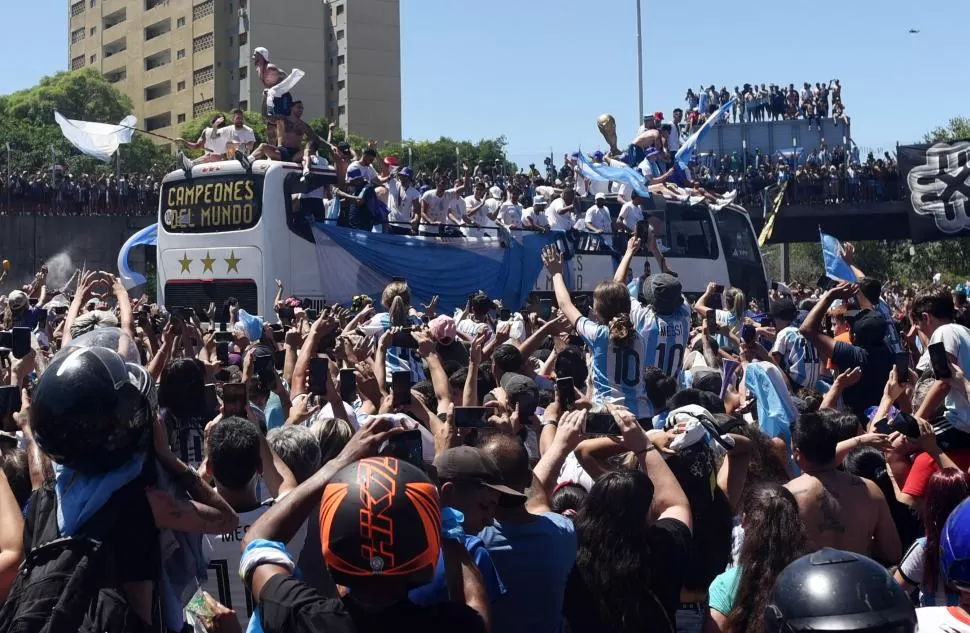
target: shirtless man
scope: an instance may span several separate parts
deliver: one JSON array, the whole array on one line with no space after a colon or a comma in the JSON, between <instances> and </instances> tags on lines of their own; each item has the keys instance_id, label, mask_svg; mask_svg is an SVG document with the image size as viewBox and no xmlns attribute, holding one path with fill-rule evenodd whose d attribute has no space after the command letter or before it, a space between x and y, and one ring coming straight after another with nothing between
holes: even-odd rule
<instances>
[{"instance_id":1,"label":"shirtless man","mask_svg":"<svg viewBox=\"0 0 970 633\"><path fill-rule=\"evenodd\" d=\"M795 496L808 539L814 548L831 547L866 555L888 566L897 563L901 555L901 544L885 498L875 483L837 469L836 447L838 443L838 430L833 420L824 413L804 413L792 427L792 441L794 457L803 474L785 485Z\"/></svg>"},{"instance_id":2,"label":"shirtless man","mask_svg":"<svg viewBox=\"0 0 970 633\"><path fill-rule=\"evenodd\" d=\"M286 78L287 74L274 64L269 62L269 51L263 47L255 47L253 54L253 60L257 73L264 88L264 96L261 108L269 124L268 128L273 126L274 122L277 129L278 138L283 136L280 129L282 118L290 115L291 109L294 104L291 94L288 92L273 99L271 103L266 103L269 99L267 92Z\"/></svg>"},{"instance_id":3,"label":"shirtless man","mask_svg":"<svg viewBox=\"0 0 970 633\"><path fill-rule=\"evenodd\" d=\"M289 162L302 162L302 155L301 145L304 137L315 139L320 143L322 142L308 124L302 120L303 106L302 101L294 101L289 115L280 119L282 131L280 137L279 145L275 146L265 143L260 145L249 158L249 162L264 158Z\"/></svg>"}]
</instances>

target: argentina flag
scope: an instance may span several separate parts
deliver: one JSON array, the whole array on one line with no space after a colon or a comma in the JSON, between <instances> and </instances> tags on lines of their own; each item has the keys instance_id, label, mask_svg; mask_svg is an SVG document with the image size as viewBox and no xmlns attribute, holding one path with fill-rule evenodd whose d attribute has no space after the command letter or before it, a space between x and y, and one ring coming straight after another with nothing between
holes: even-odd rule
<instances>
[{"instance_id":1,"label":"argentina flag","mask_svg":"<svg viewBox=\"0 0 970 633\"><path fill-rule=\"evenodd\" d=\"M850 265L842 257L843 250L840 241L833 236L824 233L820 231L821 247L826 275L830 278L838 281L855 282L856 276Z\"/></svg>"},{"instance_id":2,"label":"argentina flag","mask_svg":"<svg viewBox=\"0 0 970 633\"><path fill-rule=\"evenodd\" d=\"M579 150L577 158L581 173L587 178L594 181L612 181L622 183L645 198L650 197L643 175L633 168L618 161L614 161L609 164L594 164Z\"/></svg>"},{"instance_id":3,"label":"argentina flag","mask_svg":"<svg viewBox=\"0 0 970 633\"><path fill-rule=\"evenodd\" d=\"M682 169L686 168L692 157L694 150L698 144L717 123L727 116L737 99L732 99L720 107L716 112L709 116L706 122L693 134L687 139L675 155L675 160Z\"/></svg>"}]
</instances>

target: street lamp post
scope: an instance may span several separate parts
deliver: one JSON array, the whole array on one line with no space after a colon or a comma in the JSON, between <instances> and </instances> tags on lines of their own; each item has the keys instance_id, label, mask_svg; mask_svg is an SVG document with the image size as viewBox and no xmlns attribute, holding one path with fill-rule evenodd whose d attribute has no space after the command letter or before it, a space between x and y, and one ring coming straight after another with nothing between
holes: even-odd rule
<instances>
[{"instance_id":1,"label":"street lamp post","mask_svg":"<svg viewBox=\"0 0 970 633\"><path fill-rule=\"evenodd\" d=\"M643 95L643 65L642 42L641 7L641 0L636 0L636 35L637 49L638 71L638 92L639 114L638 126L642 123L644 114Z\"/></svg>"}]
</instances>

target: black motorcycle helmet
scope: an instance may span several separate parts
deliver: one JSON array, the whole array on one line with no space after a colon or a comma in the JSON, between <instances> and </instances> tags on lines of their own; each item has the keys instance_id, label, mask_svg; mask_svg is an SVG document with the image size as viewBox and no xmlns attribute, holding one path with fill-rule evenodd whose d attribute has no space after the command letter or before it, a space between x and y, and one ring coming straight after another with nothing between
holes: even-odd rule
<instances>
[{"instance_id":1,"label":"black motorcycle helmet","mask_svg":"<svg viewBox=\"0 0 970 633\"><path fill-rule=\"evenodd\" d=\"M865 556L825 547L819 551L799 558L786 567L778 577L765 612L764 627L765 633L796 633L804 631L828 631L878 633L912 633L916 631L917 617L913 606L905 592L882 566Z\"/></svg>"},{"instance_id":2,"label":"black motorcycle helmet","mask_svg":"<svg viewBox=\"0 0 970 633\"><path fill-rule=\"evenodd\" d=\"M115 351L102 347L68 349L57 355L40 378L34 390L30 410L32 428L37 444L56 463L86 474L104 473L120 467L150 442L157 405L154 381L145 369L139 365L125 362Z\"/></svg>"}]
</instances>

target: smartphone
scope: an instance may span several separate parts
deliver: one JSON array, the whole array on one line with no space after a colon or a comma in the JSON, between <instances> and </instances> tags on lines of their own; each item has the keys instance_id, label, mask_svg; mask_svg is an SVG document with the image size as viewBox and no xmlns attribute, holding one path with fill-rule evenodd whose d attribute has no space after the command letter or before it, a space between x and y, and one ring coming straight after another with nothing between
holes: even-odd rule
<instances>
[{"instance_id":1,"label":"smartphone","mask_svg":"<svg viewBox=\"0 0 970 633\"><path fill-rule=\"evenodd\" d=\"M229 364L229 341L216 341L216 350L217 360L224 366Z\"/></svg>"},{"instance_id":2,"label":"smartphone","mask_svg":"<svg viewBox=\"0 0 970 633\"><path fill-rule=\"evenodd\" d=\"M641 220L636 223L636 235L642 239L649 235L650 230L650 226L649 221L645 220Z\"/></svg>"},{"instance_id":3,"label":"smartphone","mask_svg":"<svg viewBox=\"0 0 970 633\"><path fill-rule=\"evenodd\" d=\"M284 370L286 353L285 350L275 350L273 353L273 364L274 368L278 371Z\"/></svg>"},{"instance_id":4,"label":"smartphone","mask_svg":"<svg viewBox=\"0 0 970 633\"><path fill-rule=\"evenodd\" d=\"M539 318L545 321L551 319L552 309L552 303L551 299L540 299L538 303L538 312Z\"/></svg>"},{"instance_id":5,"label":"smartphone","mask_svg":"<svg viewBox=\"0 0 970 633\"><path fill-rule=\"evenodd\" d=\"M716 317L716 310L712 308L708 308L705 314L705 318L707 322L708 330L712 332L716 331L718 328Z\"/></svg>"},{"instance_id":6,"label":"smartphone","mask_svg":"<svg viewBox=\"0 0 970 633\"><path fill-rule=\"evenodd\" d=\"M305 310L306 317L310 323L314 322L318 319L319 315L319 311L316 309L310 308Z\"/></svg>"},{"instance_id":7,"label":"smartphone","mask_svg":"<svg viewBox=\"0 0 970 633\"><path fill-rule=\"evenodd\" d=\"M918 421L910 414L901 411L896 414L891 423L891 427L894 431L898 431L908 438L915 439L919 438L920 432Z\"/></svg>"},{"instance_id":8,"label":"smartphone","mask_svg":"<svg viewBox=\"0 0 970 633\"><path fill-rule=\"evenodd\" d=\"M612 435L616 436L621 434L615 419L611 413L599 412L601 413L587 413L586 420L585 435Z\"/></svg>"},{"instance_id":9,"label":"smartphone","mask_svg":"<svg viewBox=\"0 0 970 633\"><path fill-rule=\"evenodd\" d=\"M310 375L309 382L310 394L325 396L328 392L329 372L329 360L326 358L318 357L310 359L309 368Z\"/></svg>"},{"instance_id":10,"label":"smartphone","mask_svg":"<svg viewBox=\"0 0 970 633\"><path fill-rule=\"evenodd\" d=\"M233 341L233 336L232 332L221 330L215 332L214 339L217 343L223 342L227 343Z\"/></svg>"},{"instance_id":11,"label":"smartphone","mask_svg":"<svg viewBox=\"0 0 970 633\"><path fill-rule=\"evenodd\" d=\"M193 307L182 307L182 315L184 319L189 320L195 316L195 311Z\"/></svg>"},{"instance_id":12,"label":"smartphone","mask_svg":"<svg viewBox=\"0 0 970 633\"><path fill-rule=\"evenodd\" d=\"M934 377L939 380L945 380L952 377L949 360L943 342L939 342L929 345L928 350ZM3 347L2 343L0 343L0 347Z\"/></svg>"},{"instance_id":13,"label":"smartphone","mask_svg":"<svg viewBox=\"0 0 970 633\"><path fill-rule=\"evenodd\" d=\"M489 419L494 412L494 409L490 407L455 407L454 411L455 415L455 426L459 428L484 428L490 426Z\"/></svg>"},{"instance_id":14,"label":"smartphone","mask_svg":"<svg viewBox=\"0 0 970 633\"><path fill-rule=\"evenodd\" d=\"M219 404L216 387L215 383L205 384L204 390L205 396L205 414L211 418L214 418L218 412L219 408Z\"/></svg>"},{"instance_id":15,"label":"smartphone","mask_svg":"<svg viewBox=\"0 0 970 633\"><path fill-rule=\"evenodd\" d=\"M392 335L392 340L391 344L396 347L414 349L418 347L417 342L410 331L400 331L402 332L397 332Z\"/></svg>"},{"instance_id":16,"label":"smartphone","mask_svg":"<svg viewBox=\"0 0 970 633\"><path fill-rule=\"evenodd\" d=\"M411 374L407 371L401 372L392 372L392 384L391 384L393 400L392 404L396 407L401 406L410 405L412 401L411 390Z\"/></svg>"},{"instance_id":17,"label":"smartphone","mask_svg":"<svg viewBox=\"0 0 970 633\"><path fill-rule=\"evenodd\" d=\"M11 348L13 356L18 359L24 358L30 352L31 346L31 330L27 327L13 327L11 335L12 343Z\"/></svg>"},{"instance_id":18,"label":"smartphone","mask_svg":"<svg viewBox=\"0 0 970 633\"><path fill-rule=\"evenodd\" d=\"M716 284L714 288L714 293L718 294L722 294L724 291L724 285L722 284Z\"/></svg>"},{"instance_id":19,"label":"smartphone","mask_svg":"<svg viewBox=\"0 0 970 633\"><path fill-rule=\"evenodd\" d=\"M499 319L502 321L508 321L512 318L512 314L511 310L503 308L499 313Z\"/></svg>"},{"instance_id":20,"label":"smartphone","mask_svg":"<svg viewBox=\"0 0 970 633\"><path fill-rule=\"evenodd\" d=\"M394 436L388 440L388 452L393 456L399 459L410 463L420 468L424 468L423 455L423 448L421 432L417 429L403 432Z\"/></svg>"},{"instance_id":21,"label":"smartphone","mask_svg":"<svg viewBox=\"0 0 970 633\"><path fill-rule=\"evenodd\" d=\"M20 388L16 386L5 385L0 388L0 416L3 416L20 411L21 407L21 395Z\"/></svg>"},{"instance_id":22,"label":"smartphone","mask_svg":"<svg viewBox=\"0 0 970 633\"><path fill-rule=\"evenodd\" d=\"M55 306L53 309L54 314L59 315L64 315L67 313L69 306Z\"/></svg>"},{"instance_id":23,"label":"smartphone","mask_svg":"<svg viewBox=\"0 0 970 633\"><path fill-rule=\"evenodd\" d=\"M776 281L771 281L770 285L772 290L777 292L779 288L779 283Z\"/></svg>"},{"instance_id":24,"label":"smartphone","mask_svg":"<svg viewBox=\"0 0 970 633\"><path fill-rule=\"evenodd\" d=\"M353 403L356 399L357 388L356 381L356 373L354 369L341 369L339 373L340 389L340 394L342 402Z\"/></svg>"},{"instance_id":25,"label":"smartphone","mask_svg":"<svg viewBox=\"0 0 970 633\"><path fill-rule=\"evenodd\" d=\"M908 373L910 357L908 353L904 352L900 352L895 355L895 369L898 383L908 383L909 377L909 373Z\"/></svg>"},{"instance_id":26,"label":"smartphone","mask_svg":"<svg viewBox=\"0 0 970 633\"><path fill-rule=\"evenodd\" d=\"M225 383L222 387L223 415L227 416L235 416L246 417L246 406L248 402L247 389L245 384L241 383Z\"/></svg>"},{"instance_id":27,"label":"smartphone","mask_svg":"<svg viewBox=\"0 0 970 633\"><path fill-rule=\"evenodd\" d=\"M264 387L270 387L276 383L276 375L272 355L254 355L253 358L254 371L257 376Z\"/></svg>"},{"instance_id":28,"label":"smartphone","mask_svg":"<svg viewBox=\"0 0 970 633\"><path fill-rule=\"evenodd\" d=\"M817 282L817 287L824 291L828 291L836 285L836 282L830 278L826 275L822 275Z\"/></svg>"},{"instance_id":29,"label":"smartphone","mask_svg":"<svg viewBox=\"0 0 970 633\"><path fill-rule=\"evenodd\" d=\"M556 392L563 412L571 409L575 403L575 389L573 377L565 377L556 380Z\"/></svg>"},{"instance_id":30,"label":"smartphone","mask_svg":"<svg viewBox=\"0 0 970 633\"><path fill-rule=\"evenodd\" d=\"M749 324L744 324L741 329L740 334L742 341L750 345L755 341L756 333L756 329L753 325Z\"/></svg>"},{"instance_id":31,"label":"smartphone","mask_svg":"<svg viewBox=\"0 0 970 633\"><path fill-rule=\"evenodd\" d=\"M876 432L884 435L888 435L892 433L893 429L888 418L881 418L874 423L873 427Z\"/></svg>"},{"instance_id":32,"label":"smartphone","mask_svg":"<svg viewBox=\"0 0 970 633\"><path fill-rule=\"evenodd\" d=\"M8 350L12 349L13 345L13 338L11 329L6 331L0 331L0 347Z\"/></svg>"},{"instance_id":33,"label":"smartphone","mask_svg":"<svg viewBox=\"0 0 970 633\"><path fill-rule=\"evenodd\" d=\"M282 329L278 329L274 328L272 331L272 337L274 342L278 344L284 342L285 337L285 333Z\"/></svg>"}]
</instances>

